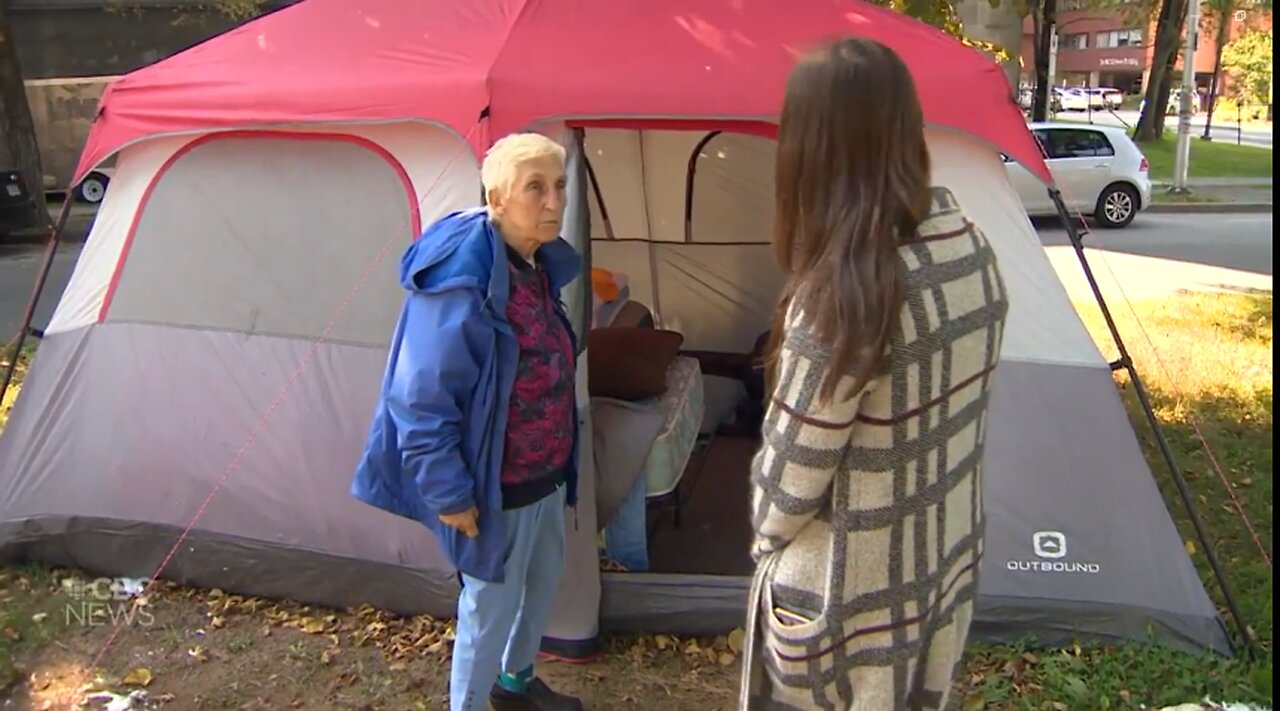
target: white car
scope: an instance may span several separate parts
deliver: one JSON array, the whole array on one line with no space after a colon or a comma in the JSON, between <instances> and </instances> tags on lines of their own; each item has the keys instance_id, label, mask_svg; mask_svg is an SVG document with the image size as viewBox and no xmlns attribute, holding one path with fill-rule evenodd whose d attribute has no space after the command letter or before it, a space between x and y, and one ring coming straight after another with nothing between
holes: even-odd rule
<instances>
[{"instance_id":1,"label":"white car","mask_svg":"<svg viewBox=\"0 0 1280 711\"><path fill-rule=\"evenodd\" d=\"M1102 88L1091 88L1086 91L1092 97L1097 97L1097 104L1104 109L1118 109L1123 105L1124 94L1116 88L1104 87Z\"/></svg>"},{"instance_id":2,"label":"white car","mask_svg":"<svg viewBox=\"0 0 1280 711\"><path fill-rule=\"evenodd\" d=\"M1083 92L1075 89L1066 89L1059 87L1055 87L1053 92L1057 95L1062 111L1078 111L1082 112L1089 111L1091 107L1091 101L1089 96Z\"/></svg>"},{"instance_id":3,"label":"white car","mask_svg":"<svg viewBox=\"0 0 1280 711\"><path fill-rule=\"evenodd\" d=\"M1149 163L1138 147L1121 127L1065 122L1061 123L1033 123L1028 126L1044 151L1046 162L1069 211L1093 216L1098 225L1105 228L1126 228L1140 212L1152 204L1152 185L1149 175ZM1034 217L1057 215L1057 211L1045 185L1029 171L1006 157L1005 161L1011 182L1029 214Z\"/></svg>"}]
</instances>

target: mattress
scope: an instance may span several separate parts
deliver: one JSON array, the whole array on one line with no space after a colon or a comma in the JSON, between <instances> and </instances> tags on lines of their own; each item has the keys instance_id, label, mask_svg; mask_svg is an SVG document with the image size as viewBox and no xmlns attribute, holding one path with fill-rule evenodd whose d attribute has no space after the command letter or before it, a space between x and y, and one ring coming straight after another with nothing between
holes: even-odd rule
<instances>
[{"instance_id":1,"label":"mattress","mask_svg":"<svg viewBox=\"0 0 1280 711\"><path fill-rule=\"evenodd\" d=\"M704 416L704 396L703 379L699 363L695 358L678 356L668 370L667 379L668 388L666 394L649 402L665 414L665 423L643 467L641 475L646 482L646 497L653 497L668 494L676 488L694 449Z\"/></svg>"}]
</instances>

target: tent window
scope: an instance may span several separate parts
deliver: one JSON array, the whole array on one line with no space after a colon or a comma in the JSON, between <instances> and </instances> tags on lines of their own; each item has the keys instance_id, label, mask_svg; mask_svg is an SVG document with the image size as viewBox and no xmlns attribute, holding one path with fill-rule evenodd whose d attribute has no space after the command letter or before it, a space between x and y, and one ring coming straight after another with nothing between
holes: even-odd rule
<instances>
[{"instance_id":1,"label":"tent window","mask_svg":"<svg viewBox=\"0 0 1280 711\"><path fill-rule=\"evenodd\" d=\"M589 157L584 155L584 160L589 181L596 204L599 211L607 239L612 240L616 239L597 177Z\"/></svg>"},{"instance_id":2,"label":"tent window","mask_svg":"<svg viewBox=\"0 0 1280 711\"><path fill-rule=\"evenodd\" d=\"M774 194L774 158L776 143L773 139L739 133L718 131L710 133L696 144L689 158L685 190L684 242L710 244L764 244L770 241L769 226L773 224Z\"/></svg>"}]
</instances>

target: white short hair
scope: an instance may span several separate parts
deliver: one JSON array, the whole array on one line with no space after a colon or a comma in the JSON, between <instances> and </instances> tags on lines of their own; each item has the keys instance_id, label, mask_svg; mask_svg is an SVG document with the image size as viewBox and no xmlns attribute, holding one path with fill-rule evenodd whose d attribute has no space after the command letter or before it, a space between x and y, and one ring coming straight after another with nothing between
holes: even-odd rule
<instances>
[{"instance_id":1,"label":"white short hair","mask_svg":"<svg viewBox=\"0 0 1280 711\"><path fill-rule=\"evenodd\" d=\"M484 193L487 198L491 190L495 189L504 194L511 189L511 185L515 180L519 166L529 160L553 156L564 166L567 151L559 143L539 133L529 132L508 135L498 140L487 152L481 167L481 177Z\"/></svg>"}]
</instances>

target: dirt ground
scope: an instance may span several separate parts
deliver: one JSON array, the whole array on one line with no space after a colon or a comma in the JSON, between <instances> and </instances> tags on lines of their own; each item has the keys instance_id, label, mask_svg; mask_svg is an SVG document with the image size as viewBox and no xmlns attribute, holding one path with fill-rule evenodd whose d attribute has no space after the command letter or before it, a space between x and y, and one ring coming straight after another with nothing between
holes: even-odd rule
<instances>
[{"instance_id":1,"label":"dirt ground","mask_svg":"<svg viewBox=\"0 0 1280 711\"><path fill-rule=\"evenodd\" d=\"M121 709L446 709L451 625L426 618L396 619L371 609L336 612L223 594L219 591L197 592L169 586L119 602L84 593L84 581L63 571L36 573L7 569L0 573L0 604L9 609L0 631L18 650L9 690L0 682L0 709L101 709L111 700L106 691L121 697L137 691L134 705L119 704ZM665 637L608 639L605 658L587 665L541 664L539 670L554 687L581 696L591 709L659 709L708 711L734 708L740 661L730 648L736 637L713 640L677 640Z\"/></svg>"}]
</instances>

